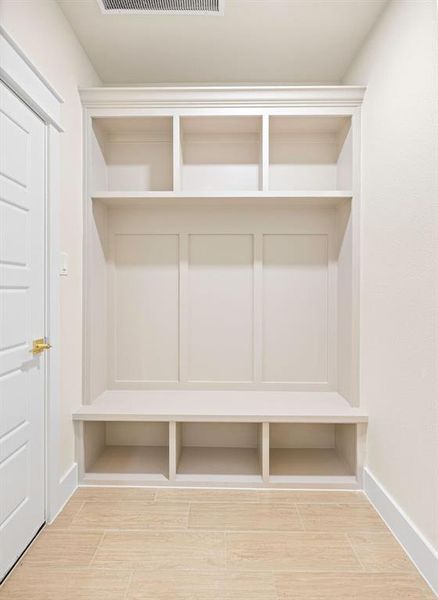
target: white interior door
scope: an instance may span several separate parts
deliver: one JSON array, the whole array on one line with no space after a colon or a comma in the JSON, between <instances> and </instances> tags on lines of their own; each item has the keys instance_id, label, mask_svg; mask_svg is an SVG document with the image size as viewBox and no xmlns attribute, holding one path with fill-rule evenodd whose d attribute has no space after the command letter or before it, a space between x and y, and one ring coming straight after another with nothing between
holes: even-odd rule
<instances>
[{"instance_id":1,"label":"white interior door","mask_svg":"<svg viewBox=\"0 0 438 600\"><path fill-rule=\"evenodd\" d=\"M45 480L44 473L45 353L34 355L32 351L32 341L43 337L45 329L45 262L45 126L38 116L0 81L0 580L4 577L44 522L44 500Z\"/></svg>"}]
</instances>

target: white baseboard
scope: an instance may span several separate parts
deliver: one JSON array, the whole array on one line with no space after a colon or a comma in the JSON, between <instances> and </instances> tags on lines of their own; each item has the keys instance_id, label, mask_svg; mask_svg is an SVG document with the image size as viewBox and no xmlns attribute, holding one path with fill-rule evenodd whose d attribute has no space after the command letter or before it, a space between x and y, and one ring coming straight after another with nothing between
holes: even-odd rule
<instances>
[{"instance_id":1,"label":"white baseboard","mask_svg":"<svg viewBox=\"0 0 438 600\"><path fill-rule=\"evenodd\" d=\"M56 509L53 515L50 515L48 521L49 523L53 522L58 515L63 509L65 505L78 487L78 464L74 462L71 466L61 478L58 485Z\"/></svg>"},{"instance_id":2,"label":"white baseboard","mask_svg":"<svg viewBox=\"0 0 438 600\"><path fill-rule=\"evenodd\" d=\"M438 595L438 553L424 537L409 518L397 504L391 496L366 467L364 470L364 490L370 501L383 519L416 566L434 592Z\"/></svg>"}]
</instances>

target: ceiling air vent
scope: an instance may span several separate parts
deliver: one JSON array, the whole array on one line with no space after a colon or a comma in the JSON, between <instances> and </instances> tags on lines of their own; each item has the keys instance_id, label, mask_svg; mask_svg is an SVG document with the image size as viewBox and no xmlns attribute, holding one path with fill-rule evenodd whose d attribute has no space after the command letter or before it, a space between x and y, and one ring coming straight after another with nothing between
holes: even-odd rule
<instances>
[{"instance_id":1,"label":"ceiling air vent","mask_svg":"<svg viewBox=\"0 0 438 600\"><path fill-rule=\"evenodd\" d=\"M103 13L106 14L204 14L219 15L223 14L223 4L224 0L97 0Z\"/></svg>"}]
</instances>

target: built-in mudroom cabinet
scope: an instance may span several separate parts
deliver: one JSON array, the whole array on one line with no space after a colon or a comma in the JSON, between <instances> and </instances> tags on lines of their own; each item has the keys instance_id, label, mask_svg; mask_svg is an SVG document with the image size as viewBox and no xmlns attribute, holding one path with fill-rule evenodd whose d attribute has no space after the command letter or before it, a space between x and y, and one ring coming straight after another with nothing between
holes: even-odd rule
<instances>
[{"instance_id":1,"label":"built-in mudroom cabinet","mask_svg":"<svg viewBox=\"0 0 438 600\"><path fill-rule=\"evenodd\" d=\"M84 203L85 224L84 247L84 384L82 404L74 413L81 484L360 488L367 416L359 390L360 108L364 92L362 87L314 87L98 88L81 90L84 113L85 164Z\"/></svg>"}]
</instances>

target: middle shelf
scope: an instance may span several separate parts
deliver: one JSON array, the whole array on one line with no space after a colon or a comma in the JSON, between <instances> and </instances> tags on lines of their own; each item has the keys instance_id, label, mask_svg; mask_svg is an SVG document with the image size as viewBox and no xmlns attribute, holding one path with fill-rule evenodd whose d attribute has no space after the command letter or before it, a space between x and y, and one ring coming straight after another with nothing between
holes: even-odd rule
<instances>
[{"instance_id":1,"label":"middle shelf","mask_svg":"<svg viewBox=\"0 0 438 600\"><path fill-rule=\"evenodd\" d=\"M92 200L108 207L145 207L159 205L172 205L180 203L196 205L196 204L205 205L214 204L218 202L222 205L247 203L251 205L268 202L273 205L325 207L333 207L340 206L347 201L351 200L353 196L352 190L319 190L255 191L209 190L207 194L205 191L141 191L116 190L112 191L97 191L93 193Z\"/></svg>"}]
</instances>

